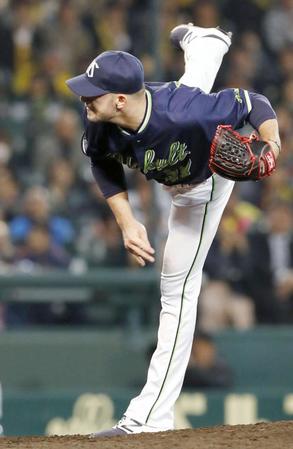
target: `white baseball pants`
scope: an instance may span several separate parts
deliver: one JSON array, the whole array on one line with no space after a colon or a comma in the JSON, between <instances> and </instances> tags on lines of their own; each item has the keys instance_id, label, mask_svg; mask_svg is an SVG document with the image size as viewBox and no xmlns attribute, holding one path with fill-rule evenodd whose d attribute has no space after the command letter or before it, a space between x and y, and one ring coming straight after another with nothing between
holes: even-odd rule
<instances>
[{"instance_id":1,"label":"white baseball pants","mask_svg":"<svg viewBox=\"0 0 293 449\"><path fill-rule=\"evenodd\" d=\"M194 186L175 186L171 188L172 202L169 220L169 232L164 254L161 278L161 312L157 347L151 359L146 383L140 394L131 401L125 415L143 424L140 431L149 432L174 429L174 405L180 393L190 355L196 321L197 305L201 284L203 267L207 254L216 232L223 212L232 191L234 183L217 175L213 175L202 183ZM185 72L180 81L186 85L199 87L208 93L211 89L225 53L229 50L221 40L213 38L197 38L185 45Z\"/></svg>"}]
</instances>

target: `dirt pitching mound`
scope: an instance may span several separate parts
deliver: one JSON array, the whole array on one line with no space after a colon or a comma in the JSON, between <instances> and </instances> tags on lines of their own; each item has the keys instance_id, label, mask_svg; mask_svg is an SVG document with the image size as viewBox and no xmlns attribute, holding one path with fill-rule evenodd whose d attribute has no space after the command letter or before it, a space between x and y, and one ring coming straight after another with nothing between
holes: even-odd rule
<instances>
[{"instance_id":1,"label":"dirt pitching mound","mask_svg":"<svg viewBox=\"0 0 293 449\"><path fill-rule=\"evenodd\" d=\"M282 421L271 423L260 423L253 425L221 426L209 428L191 429L162 432L155 434L145 434L108 438L90 439L84 436L44 437L22 437L0 438L0 448L11 449L93 449L181 449L293 449L293 421Z\"/></svg>"}]
</instances>

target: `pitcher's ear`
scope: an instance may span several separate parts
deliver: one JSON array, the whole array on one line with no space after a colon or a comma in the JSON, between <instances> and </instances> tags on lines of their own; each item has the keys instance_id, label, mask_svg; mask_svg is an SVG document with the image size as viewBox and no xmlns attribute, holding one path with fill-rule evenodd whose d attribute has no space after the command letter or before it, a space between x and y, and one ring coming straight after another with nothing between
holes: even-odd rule
<instances>
[{"instance_id":1,"label":"pitcher's ear","mask_svg":"<svg viewBox=\"0 0 293 449\"><path fill-rule=\"evenodd\" d=\"M120 111L121 110L124 108L127 102L127 99L125 95L121 94L119 94L116 98L115 104L116 106L116 110Z\"/></svg>"}]
</instances>

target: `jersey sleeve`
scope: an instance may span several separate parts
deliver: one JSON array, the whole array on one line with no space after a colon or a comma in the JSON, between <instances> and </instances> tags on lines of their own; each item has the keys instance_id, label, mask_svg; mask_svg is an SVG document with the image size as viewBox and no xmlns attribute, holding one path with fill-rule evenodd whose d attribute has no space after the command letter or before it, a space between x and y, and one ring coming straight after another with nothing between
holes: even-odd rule
<instances>
[{"instance_id":1,"label":"jersey sleeve","mask_svg":"<svg viewBox=\"0 0 293 449\"><path fill-rule=\"evenodd\" d=\"M202 93L198 96L196 101L193 106L196 123L202 128L207 138L211 141L214 136L215 132L218 125L230 125L235 129L240 127L247 121L252 109L252 104L248 90L233 88L223 90L217 93L207 94Z\"/></svg>"},{"instance_id":2,"label":"jersey sleeve","mask_svg":"<svg viewBox=\"0 0 293 449\"><path fill-rule=\"evenodd\" d=\"M108 156L107 158L108 149L107 132L110 125L103 123L90 123L85 116L84 119L85 131L82 137L81 144L81 148L83 153L90 158L91 164L91 169L95 180L105 198L108 198L116 194L127 190L126 181L123 167L121 163L117 160Z\"/></svg>"},{"instance_id":3,"label":"jersey sleeve","mask_svg":"<svg viewBox=\"0 0 293 449\"><path fill-rule=\"evenodd\" d=\"M265 121L271 119L276 119L276 114L269 101L265 96L254 92L249 92L249 96L251 101L252 107L251 111L248 118L249 123L257 130L261 124Z\"/></svg>"},{"instance_id":4,"label":"jersey sleeve","mask_svg":"<svg viewBox=\"0 0 293 449\"><path fill-rule=\"evenodd\" d=\"M95 160L91 159L91 167L93 175L104 197L108 198L114 195L127 190L126 181L123 166L117 160L113 159L103 159Z\"/></svg>"},{"instance_id":5,"label":"jersey sleeve","mask_svg":"<svg viewBox=\"0 0 293 449\"><path fill-rule=\"evenodd\" d=\"M89 122L85 117L84 122L85 120L84 132L81 139L81 149L84 154L90 158L94 157L95 158L102 157L107 151L107 146L108 148L107 142L108 124L104 123L95 123Z\"/></svg>"}]
</instances>

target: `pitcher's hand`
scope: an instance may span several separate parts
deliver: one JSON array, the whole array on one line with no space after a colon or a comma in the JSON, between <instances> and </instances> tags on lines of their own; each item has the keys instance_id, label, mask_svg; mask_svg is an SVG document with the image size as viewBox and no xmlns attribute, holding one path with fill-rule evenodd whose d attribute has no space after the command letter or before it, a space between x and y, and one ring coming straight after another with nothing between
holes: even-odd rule
<instances>
[{"instance_id":1,"label":"pitcher's hand","mask_svg":"<svg viewBox=\"0 0 293 449\"><path fill-rule=\"evenodd\" d=\"M123 239L125 248L132 254L140 266L145 266L146 262L155 262L154 254L155 250L152 248L148 239L147 232L144 225L139 222L135 220L128 224L127 228L122 230Z\"/></svg>"}]
</instances>

